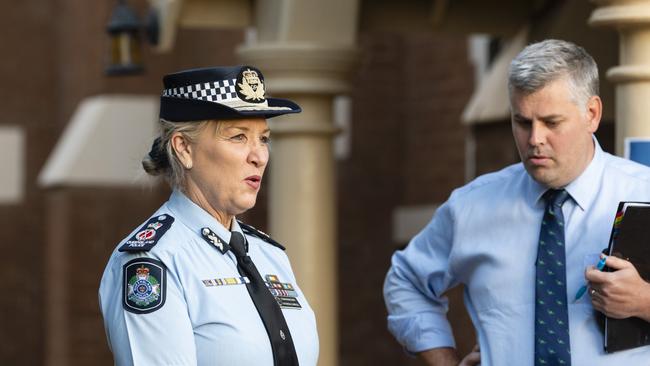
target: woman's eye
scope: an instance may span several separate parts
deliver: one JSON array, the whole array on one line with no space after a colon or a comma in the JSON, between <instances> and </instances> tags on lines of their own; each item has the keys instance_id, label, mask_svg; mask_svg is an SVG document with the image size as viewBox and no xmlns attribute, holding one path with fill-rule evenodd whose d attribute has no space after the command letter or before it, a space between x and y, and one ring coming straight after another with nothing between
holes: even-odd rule
<instances>
[{"instance_id":1,"label":"woman's eye","mask_svg":"<svg viewBox=\"0 0 650 366\"><path fill-rule=\"evenodd\" d=\"M231 136L231 140L238 141L244 141L246 140L246 136L243 134L239 134L232 137Z\"/></svg>"},{"instance_id":2,"label":"woman's eye","mask_svg":"<svg viewBox=\"0 0 650 366\"><path fill-rule=\"evenodd\" d=\"M271 140L270 136L262 136L260 139L262 143L267 144L269 144Z\"/></svg>"}]
</instances>

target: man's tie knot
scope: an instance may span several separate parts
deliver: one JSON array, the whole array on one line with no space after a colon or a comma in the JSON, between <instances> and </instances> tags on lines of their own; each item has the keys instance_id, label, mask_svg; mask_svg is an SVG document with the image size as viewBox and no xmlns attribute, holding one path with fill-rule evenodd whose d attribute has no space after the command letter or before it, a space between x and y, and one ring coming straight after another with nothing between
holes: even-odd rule
<instances>
[{"instance_id":1,"label":"man's tie knot","mask_svg":"<svg viewBox=\"0 0 650 366\"><path fill-rule=\"evenodd\" d=\"M545 200L547 207L550 205L561 207L568 198L570 197L568 192L563 189L549 189L544 193L543 198Z\"/></svg>"},{"instance_id":2,"label":"man's tie knot","mask_svg":"<svg viewBox=\"0 0 650 366\"><path fill-rule=\"evenodd\" d=\"M245 240L242 234L236 231L232 231L230 240L229 244L233 252L237 258L241 258L246 257Z\"/></svg>"}]
</instances>

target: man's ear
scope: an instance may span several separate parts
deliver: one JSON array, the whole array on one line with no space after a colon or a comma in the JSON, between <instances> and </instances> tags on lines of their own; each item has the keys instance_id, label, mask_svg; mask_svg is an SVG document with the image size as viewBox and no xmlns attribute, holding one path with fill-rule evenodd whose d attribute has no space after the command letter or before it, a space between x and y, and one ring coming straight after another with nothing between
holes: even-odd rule
<instances>
[{"instance_id":1,"label":"man's ear","mask_svg":"<svg viewBox=\"0 0 650 366\"><path fill-rule=\"evenodd\" d=\"M599 96L592 96L588 101L586 107L586 118L587 116L588 129L590 133L594 133L597 131L602 115L602 101Z\"/></svg>"}]
</instances>

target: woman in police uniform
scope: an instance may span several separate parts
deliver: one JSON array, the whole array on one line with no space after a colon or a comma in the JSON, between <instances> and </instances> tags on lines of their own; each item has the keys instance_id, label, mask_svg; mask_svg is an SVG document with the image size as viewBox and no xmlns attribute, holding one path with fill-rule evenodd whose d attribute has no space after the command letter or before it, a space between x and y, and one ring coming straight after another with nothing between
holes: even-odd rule
<instances>
[{"instance_id":1,"label":"woman in police uniform","mask_svg":"<svg viewBox=\"0 0 650 366\"><path fill-rule=\"evenodd\" d=\"M170 199L116 247L104 272L99 292L106 333L117 365L317 365L318 343L314 314L297 284L284 248L263 233L238 221L235 217L254 206L269 156L269 129L265 118L301 111L292 101L265 97L264 79L260 71L252 67L240 66L189 70L165 76L160 110L161 134L142 163L148 174L164 176L173 188Z\"/></svg>"}]
</instances>

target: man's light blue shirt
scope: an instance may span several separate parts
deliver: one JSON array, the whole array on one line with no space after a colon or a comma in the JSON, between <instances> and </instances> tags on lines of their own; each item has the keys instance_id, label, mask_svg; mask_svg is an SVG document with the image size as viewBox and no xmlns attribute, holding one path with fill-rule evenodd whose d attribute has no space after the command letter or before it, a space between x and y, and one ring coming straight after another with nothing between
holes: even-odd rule
<instances>
[{"instance_id":1,"label":"man's light blue shirt","mask_svg":"<svg viewBox=\"0 0 650 366\"><path fill-rule=\"evenodd\" d=\"M231 232L179 191L174 191L169 200L152 217L163 215L174 217L174 223L151 250L133 253L114 251L104 272L99 290L100 304L109 344L113 352L116 365L176 365L180 366L213 365L273 365L273 355L268 335L244 282L232 282L241 276L237 269L237 259L231 251L222 253L202 238L202 228L209 228L226 243L230 240ZM291 286L300 308L283 308L282 311L292 336L300 365L317 365L319 346L314 313L297 283L285 252L255 236L246 234L248 253L263 278L268 275L275 276L282 284ZM131 313L123 308L123 266L133 258L151 258L163 263L167 270L166 300L158 310L144 314ZM232 231L243 232L237 221L233 220ZM137 230L120 243L119 247Z\"/></svg>"},{"instance_id":2,"label":"man's light blue shirt","mask_svg":"<svg viewBox=\"0 0 650 366\"><path fill-rule=\"evenodd\" d=\"M448 200L438 210L431 221L409 244L406 249L395 253L384 286L384 295L389 314L388 321L389 330L410 352L419 352L434 348L455 346L451 328L446 318L447 302L443 292L459 284L465 284L464 298L466 307L475 327L481 351L481 365L534 365L535 263L544 203L541 198L546 189L531 178L520 162L495 173L485 175L454 191ZM619 201L650 201L650 168L604 153L594 138L595 153L592 161L581 175L566 187L571 197L562 208L565 220L565 231L571 351L573 365L650 365L650 346L607 355L603 349L603 335L596 322L595 314L588 294L576 303L572 301L579 288L585 284L584 271L587 266L595 264L601 251L608 246L611 229Z\"/></svg>"}]
</instances>

